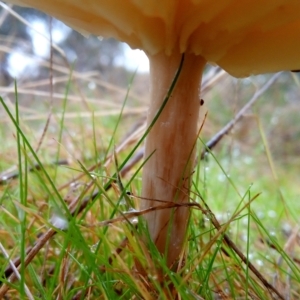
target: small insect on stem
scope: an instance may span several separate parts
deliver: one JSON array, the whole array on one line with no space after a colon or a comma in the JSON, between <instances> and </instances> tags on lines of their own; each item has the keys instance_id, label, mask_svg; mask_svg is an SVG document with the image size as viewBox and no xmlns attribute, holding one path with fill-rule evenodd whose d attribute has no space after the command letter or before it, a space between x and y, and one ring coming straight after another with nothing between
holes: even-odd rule
<instances>
[{"instance_id":1,"label":"small insect on stem","mask_svg":"<svg viewBox=\"0 0 300 300\"><path fill-rule=\"evenodd\" d=\"M200 106L203 106L204 102L204 100L202 98L200 101Z\"/></svg>"}]
</instances>

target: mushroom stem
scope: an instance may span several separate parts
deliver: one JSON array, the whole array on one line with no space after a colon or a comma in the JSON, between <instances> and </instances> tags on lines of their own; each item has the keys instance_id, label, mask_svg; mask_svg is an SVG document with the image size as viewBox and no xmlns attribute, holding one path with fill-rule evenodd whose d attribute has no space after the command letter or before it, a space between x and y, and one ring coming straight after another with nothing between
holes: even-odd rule
<instances>
[{"instance_id":1,"label":"mushroom stem","mask_svg":"<svg viewBox=\"0 0 300 300\"><path fill-rule=\"evenodd\" d=\"M199 97L202 73L206 62L202 57L191 54L185 54L183 66L174 90L164 109L147 137L145 148L145 159L151 156L143 168L143 180L141 208L145 209L151 207L165 205L155 199L166 201L183 203L189 201L189 193L195 156L195 145L198 131L200 102ZM177 208L157 210L146 215L149 232L160 253L164 254L169 267L179 257L185 238L189 216L189 207L177 207ZM161 106L173 80L180 63L181 57L179 52L168 57L164 52L153 56L149 56L150 64L150 89L151 99L148 117L148 125L152 121Z\"/></svg>"}]
</instances>

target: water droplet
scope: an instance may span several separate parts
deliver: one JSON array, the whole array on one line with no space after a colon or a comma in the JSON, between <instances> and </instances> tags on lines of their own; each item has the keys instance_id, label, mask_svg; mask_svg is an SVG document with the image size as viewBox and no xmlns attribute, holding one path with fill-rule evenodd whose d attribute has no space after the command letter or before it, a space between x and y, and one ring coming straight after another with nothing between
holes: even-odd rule
<instances>
[{"instance_id":1,"label":"water droplet","mask_svg":"<svg viewBox=\"0 0 300 300\"><path fill-rule=\"evenodd\" d=\"M264 212L260 211L258 213L257 211L257 216L259 219L263 219L265 216Z\"/></svg>"},{"instance_id":2,"label":"water droplet","mask_svg":"<svg viewBox=\"0 0 300 300\"><path fill-rule=\"evenodd\" d=\"M205 152L204 157L206 158L211 154L209 152Z\"/></svg>"},{"instance_id":3,"label":"water droplet","mask_svg":"<svg viewBox=\"0 0 300 300\"><path fill-rule=\"evenodd\" d=\"M67 230L68 228L68 221L65 216L62 215L57 213L53 213L52 217L51 215L50 223L55 227L61 230Z\"/></svg>"},{"instance_id":4,"label":"water droplet","mask_svg":"<svg viewBox=\"0 0 300 300\"><path fill-rule=\"evenodd\" d=\"M134 217L130 219L130 223L134 225L137 224L138 224L138 218L136 217Z\"/></svg>"},{"instance_id":5,"label":"water droplet","mask_svg":"<svg viewBox=\"0 0 300 300\"><path fill-rule=\"evenodd\" d=\"M274 210L269 210L271 211L267 211L269 212L267 213L270 218L274 218L278 215L277 214Z\"/></svg>"},{"instance_id":6,"label":"water droplet","mask_svg":"<svg viewBox=\"0 0 300 300\"><path fill-rule=\"evenodd\" d=\"M233 154L232 152L233 157L237 158L238 157L240 156L240 151L239 147L235 147L233 150Z\"/></svg>"},{"instance_id":7,"label":"water droplet","mask_svg":"<svg viewBox=\"0 0 300 300\"><path fill-rule=\"evenodd\" d=\"M7 181L8 179L8 177L4 175L4 176L1 177L2 182L3 181Z\"/></svg>"},{"instance_id":8,"label":"water droplet","mask_svg":"<svg viewBox=\"0 0 300 300\"><path fill-rule=\"evenodd\" d=\"M150 274L148 275L149 279L150 279L154 281L156 281L158 279L157 275L152 275Z\"/></svg>"},{"instance_id":9,"label":"water droplet","mask_svg":"<svg viewBox=\"0 0 300 300\"><path fill-rule=\"evenodd\" d=\"M124 197L123 196L119 203L121 205L126 205L127 204L126 201ZM130 211L127 211L123 213L127 213Z\"/></svg>"},{"instance_id":10,"label":"water droplet","mask_svg":"<svg viewBox=\"0 0 300 300\"><path fill-rule=\"evenodd\" d=\"M248 236L246 235L242 235L242 239L243 241L247 241L248 240Z\"/></svg>"},{"instance_id":11,"label":"water droplet","mask_svg":"<svg viewBox=\"0 0 300 300\"><path fill-rule=\"evenodd\" d=\"M224 174L219 174L218 177L218 181L223 182L227 179L226 178Z\"/></svg>"},{"instance_id":12,"label":"water droplet","mask_svg":"<svg viewBox=\"0 0 300 300\"><path fill-rule=\"evenodd\" d=\"M130 217L130 214L137 212L139 212L133 208L128 209L130 210L124 212L125 215L128 214L128 218L131 224L133 224L133 225L138 223L138 218L139 217L135 216Z\"/></svg>"},{"instance_id":13,"label":"water droplet","mask_svg":"<svg viewBox=\"0 0 300 300\"><path fill-rule=\"evenodd\" d=\"M253 162L253 158L249 156L246 156L244 159L244 163L248 165L251 165Z\"/></svg>"},{"instance_id":14,"label":"water droplet","mask_svg":"<svg viewBox=\"0 0 300 300\"><path fill-rule=\"evenodd\" d=\"M98 242L95 244L90 246L90 249L92 253L96 253L95 252L98 247L99 242Z\"/></svg>"},{"instance_id":15,"label":"water droplet","mask_svg":"<svg viewBox=\"0 0 300 300\"><path fill-rule=\"evenodd\" d=\"M263 266L264 264L265 263L261 260L257 259L256 262L257 265L259 266Z\"/></svg>"},{"instance_id":16,"label":"water droplet","mask_svg":"<svg viewBox=\"0 0 300 300\"><path fill-rule=\"evenodd\" d=\"M95 90L96 86L95 82L89 82L88 87L90 90Z\"/></svg>"}]
</instances>

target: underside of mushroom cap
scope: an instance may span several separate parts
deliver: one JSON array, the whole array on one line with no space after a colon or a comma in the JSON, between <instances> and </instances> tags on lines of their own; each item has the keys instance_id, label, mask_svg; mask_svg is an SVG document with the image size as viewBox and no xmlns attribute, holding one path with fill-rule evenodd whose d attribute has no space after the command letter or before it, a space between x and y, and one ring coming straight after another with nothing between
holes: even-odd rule
<instances>
[{"instance_id":1,"label":"underside of mushroom cap","mask_svg":"<svg viewBox=\"0 0 300 300\"><path fill-rule=\"evenodd\" d=\"M63 21L70 26L84 34L92 34L105 37L113 37L128 44L133 48L143 49L147 54L152 55L163 52L169 55L175 51L188 52L200 55L210 62L219 65L231 74L237 77L242 77L250 75L285 70L300 69L300 0L222 0L217 1L203 0L131 0L124 1L116 0L53 0L49 1L33 0L12 0L7 2L36 8L49 14Z\"/></svg>"}]
</instances>

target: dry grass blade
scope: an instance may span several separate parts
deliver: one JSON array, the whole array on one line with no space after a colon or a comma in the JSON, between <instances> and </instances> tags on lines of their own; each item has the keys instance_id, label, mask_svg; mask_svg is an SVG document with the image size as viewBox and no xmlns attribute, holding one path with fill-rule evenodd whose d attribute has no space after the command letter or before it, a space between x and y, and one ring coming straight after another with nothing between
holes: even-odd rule
<instances>
[{"instance_id":1,"label":"dry grass blade","mask_svg":"<svg viewBox=\"0 0 300 300\"><path fill-rule=\"evenodd\" d=\"M0 20L0 27L2 26L9 14L8 10L3 10L1 11Z\"/></svg>"},{"instance_id":2,"label":"dry grass blade","mask_svg":"<svg viewBox=\"0 0 300 300\"><path fill-rule=\"evenodd\" d=\"M78 62L72 71L63 51L53 43L51 35L46 45L51 49L50 60L39 58L32 47L28 56L42 69L43 77L18 79L20 127L42 163L35 164L25 149L19 161L23 168L6 170L16 162L15 128L5 113L0 119L4 158L1 162L0 191L1 234L3 238L0 248L3 253L3 279L0 283L0 298L13 298L25 293L28 300L46 293L57 299L150 299L174 299L172 292L176 290L176 299L277 299L294 300L299 293L298 252L299 234L298 229L283 237L282 230L285 219L281 217L275 220L280 227L272 227L275 219L263 223L256 222L257 206L266 216L269 212L260 203L276 197L264 194L281 183L281 177L262 186L257 176L265 175L261 162L266 158L259 152L264 150L251 121L240 124L246 112L277 79L279 73L268 79L258 78L255 93L249 81L234 81L220 68L208 67L203 78L201 94L209 111L205 126L201 134L205 140L212 136L199 160L203 159L208 149L213 150L212 158L201 163L206 169L197 166L194 173L196 193L190 203L172 203L155 199L143 199L157 202L157 206L142 210L134 210L141 198L140 163L144 155L144 149L139 143L145 131L146 105L147 101L145 75L138 77L129 93L125 87L130 74L121 72L122 80L110 71L106 74L97 64L93 71L84 71ZM170 270L164 265L164 256L159 255L142 234L144 223L136 223L136 219L157 210L175 210L185 205L191 209L190 235L185 248ZM259 107L259 118L268 125L266 138L272 137L271 151L274 146L274 135L279 141L284 130L276 134L270 124L277 118L281 127L283 115L279 105L295 110L295 89L287 89L288 74L284 74L270 91L272 102ZM0 37L0 53L7 58L19 45L24 46L26 57L29 44L13 35ZM64 219L69 226L68 232L55 223L54 204L66 206L70 214ZM14 86L0 86L0 92L13 115L15 110L14 99L17 95ZM257 186L249 188L249 202L243 205L241 192L250 181ZM288 216L290 193L285 201L287 222L294 229L292 213ZM115 142L120 145L115 149L115 162L127 161L122 169L113 165L114 158L111 150ZM12 9L3 4L0 19L0 26ZM235 114L238 98L249 99L246 105ZM291 140L297 133L293 127L281 140ZM105 78L120 80L123 88L106 82ZM243 170L243 161L251 146L250 162ZM139 260L147 274L140 274L134 266ZM48 191L49 182L43 182L46 172L55 183ZM125 207L124 193L132 198L132 206ZM214 136L214 125L227 124ZM229 139L224 138L236 125L237 130ZM62 140L57 143L57 131L62 132ZM269 249L256 241L269 242ZM56 168L51 165L67 164L68 167ZM156 270L161 267L165 272L161 277ZM226 104L221 115L219 110L225 99ZM262 193L252 206L253 196ZM19 15L13 13L16 18L28 26ZM117 127L113 124L122 111ZM26 215L23 224L19 211ZM129 130L132 120L136 121L134 128ZM61 110L61 103L67 99L66 106ZM281 236L273 240L271 232ZM293 181L293 177L284 176L285 180ZM201 203L202 195L209 205ZM24 197L18 196L24 187ZM76 191L72 190L77 184L81 185ZM24 229L21 240L19 228ZM138 144L134 154L130 150ZM298 210L294 211L297 224ZM299 75L293 74L298 81L299 90ZM125 108L124 98L129 98ZM249 221L247 229L244 221ZM56 163L50 158L56 157ZM250 141L247 134L250 130Z\"/></svg>"},{"instance_id":3,"label":"dry grass blade","mask_svg":"<svg viewBox=\"0 0 300 300\"><path fill-rule=\"evenodd\" d=\"M270 293L270 294L274 293L280 299L285 300L285 299L277 289L265 279L263 275L259 272L251 262L240 250L235 244L229 237L225 232L224 234L224 239L228 246L233 249L234 252L238 255L245 265L247 265L249 268L257 277L267 289ZM220 224L213 213L205 202L203 201L205 208L207 216L209 216L213 225L219 232L223 232L225 227L220 225Z\"/></svg>"},{"instance_id":4,"label":"dry grass blade","mask_svg":"<svg viewBox=\"0 0 300 300\"><path fill-rule=\"evenodd\" d=\"M298 245L299 241L299 230L300 230L299 226L296 226L291 233L286 242L284 246L284 255L288 255L289 257L290 258L294 260L294 256L295 248ZM282 292L285 296L285 299L287 300L291 299L291 292L290 277L291 277L289 268L288 266L288 270L286 272L286 283L285 288L282 283L279 279L280 275L277 268L276 274L274 276L274 286L276 286L278 290L282 290ZM282 254L280 250L280 256L277 262L277 266L281 266L283 262L283 252Z\"/></svg>"},{"instance_id":5,"label":"dry grass blade","mask_svg":"<svg viewBox=\"0 0 300 300\"><path fill-rule=\"evenodd\" d=\"M136 141L145 129L145 124L138 122L138 125L133 132L130 133L116 149L117 154ZM5 172L0 173L0 185L6 184L9 180L17 178L19 175L16 165L8 170L4 171ZM125 175L138 161L142 159L144 153L142 147L137 153L126 165L121 171L121 176ZM59 191L65 188L70 186L70 184L77 181L87 175L83 173L74 178L70 181L57 188ZM53 165L67 165L69 164L67 160L61 160L57 162L53 162ZM40 169L40 166L36 163L31 167L29 168L29 172ZM111 162L113 156L109 156L103 167L107 167ZM97 168L102 164L100 163L92 166L87 171L91 172Z\"/></svg>"},{"instance_id":6,"label":"dry grass blade","mask_svg":"<svg viewBox=\"0 0 300 300\"><path fill-rule=\"evenodd\" d=\"M105 226L119 222L123 221L127 221L130 222L130 219L141 216L153 211L166 209L170 209L183 206L186 207L193 207L198 208L198 204L196 203L191 202L185 203L179 203L164 201L163 200L151 199L151 201L159 202L163 202L164 204L158 206L152 207L145 209L142 210L123 213L121 213L121 216L110 220L101 221L96 224L91 225L85 224L81 224L85 227L91 228L96 227L100 227Z\"/></svg>"},{"instance_id":7,"label":"dry grass blade","mask_svg":"<svg viewBox=\"0 0 300 300\"><path fill-rule=\"evenodd\" d=\"M24 263L25 267L26 266L33 260L36 255L40 250L57 232L56 230L51 228L38 239L33 247L27 249L26 254L27 254ZM4 275L9 276L9 277L8 281L13 282L15 281L17 277L12 268L7 268ZM5 284L3 284L0 289L0 299L2 299L5 295L9 289L9 285ZM19 269L19 266L21 262L20 258L15 261L14 264L15 268ZM19 261L19 264L15 263Z\"/></svg>"},{"instance_id":8,"label":"dry grass blade","mask_svg":"<svg viewBox=\"0 0 300 300\"><path fill-rule=\"evenodd\" d=\"M36 255L45 245L57 232L57 230L53 228L49 228L43 235L39 237L34 246L26 249L26 258L24 263L26 267L32 260ZM91 197L87 197L80 201L79 207L77 207L78 201L80 199L74 199L69 205L69 210L72 216L76 216L82 212L88 204L89 202L94 200L98 195L99 191L95 191ZM14 272L14 268L16 268L18 268L21 262L21 258L18 258L13 261L14 267L8 267L5 271L5 276L12 282L17 278ZM134 132L128 137L123 142L123 143L116 148L116 153L122 151L127 144L132 142L132 139L136 138L142 128L138 128L138 130ZM5 295L9 288L9 286L4 283L0 289L0 299ZM129 166L133 167L139 160L141 155L138 155L138 159L133 159ZM122 176L127 175L125 174L131 170L127 165L126 169L120 172ZM73 180L67 184L62 186L61 189L72 184L76 180ZM109 157L105 164L106 166L112 161L112 157ZM94 184L91 181L86 190L90 188ZM98 166L94 165L90 170L91 171ZM77 180L83 176L78 176ZM108 186L107 189L108 189L112 186Z\"/></svg>"},{"instance_id":9,"label":"dry grass blade","mask_svg":"<svg viewBox=\"0 0 300 300\"><path fill-rule=\"evenodd\" d=\"M7 252L3 246L1 242L0 243L0 249L3 254L8 261L10 266L14 273L16 278L20 280L21 278L21 276L13 261L12 262ZM29 300L34 300L34 298L27 286L25 283L24 286L25 292ZM1 290L0 292L1 294Z\"/></svg>"},{"instance_id":10,"label":"dry grass blade","mask_svg":"<svg viewBox=\"0 0 300 300\"><path fill-rule=\"evenodd\" d=\"M227 73L223 70L221 68L217 67L218 68L212 68L208 74L203 78L203 81L201 87L201 94L202 96L206 94L213 86L227 76Z\"/></svg>"}]
</instances>

